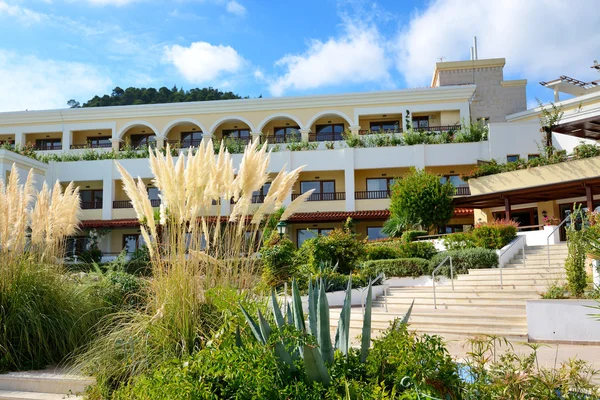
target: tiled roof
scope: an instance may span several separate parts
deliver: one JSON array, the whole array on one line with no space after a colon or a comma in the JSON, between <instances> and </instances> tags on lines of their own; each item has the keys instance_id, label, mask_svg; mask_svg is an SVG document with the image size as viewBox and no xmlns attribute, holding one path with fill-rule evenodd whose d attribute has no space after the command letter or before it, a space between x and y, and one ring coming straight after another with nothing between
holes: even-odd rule
<instances>
[{"instance_id":1,"label":"tiled roof","mask_svg":"<svg viewBox=\"0 0 600 400\"><path fill-rule=\"evenodd\" d=\"M136 219L118 219L116 220L83 220L80 224L80 228L108 228L131 227L138 227L140 222Z\"/></svg>"},{"instance_id":2,"label":"tiled roof","mask_svg":"<svg viewBox=\"0 0 600 400\"><path fill-rule=\"evenodd\" d=\"M455 208L454 211L454 216L464 216L473 215L474 211L473 209L469 208Z\"/></svg>"}]
</instances>

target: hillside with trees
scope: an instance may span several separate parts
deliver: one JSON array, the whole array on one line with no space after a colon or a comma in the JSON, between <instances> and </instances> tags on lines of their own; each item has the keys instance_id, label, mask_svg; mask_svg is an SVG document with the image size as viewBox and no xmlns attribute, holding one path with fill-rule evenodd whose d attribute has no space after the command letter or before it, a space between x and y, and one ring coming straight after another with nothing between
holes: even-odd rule
<instances>
[{"instance_id":1,"label":"hillside with trees","mask_svg":"<svg viewBox=\"0 0 600 400\"><path fill-rule=\"evenodd\" d=\"M171 90L166 87L162 87L158 89L152 88L140 88L130 87L125 90L119 87L115 87L110 95L96 96L81 105L78 101L72 99L67 102L67 105L72 108L113 106L147 104L186 102L218 100L241 99L242 97L230 91L224 92L212 87L204 88L196 88L188 90L174 86Z\"/></svg>"}]
</instances>

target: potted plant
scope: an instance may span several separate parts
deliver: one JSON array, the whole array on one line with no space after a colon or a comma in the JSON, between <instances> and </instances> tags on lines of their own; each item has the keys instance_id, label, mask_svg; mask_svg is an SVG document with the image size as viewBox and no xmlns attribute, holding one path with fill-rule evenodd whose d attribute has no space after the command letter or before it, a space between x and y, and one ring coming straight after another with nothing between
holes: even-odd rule
<instances>
[{"instance_id":1,"label":"potted plant","mask_svg":"<svg viewBox=\"0 0 600 400\"><path fill-rule=\"evenodd\" d=\"M544 216L543 219L544 228L543 229L547 237L550 236L549 244L555 244L560 242L560 232L556 228L560 223L560 218L553 216Z\"/></svg>"}]
</instances>

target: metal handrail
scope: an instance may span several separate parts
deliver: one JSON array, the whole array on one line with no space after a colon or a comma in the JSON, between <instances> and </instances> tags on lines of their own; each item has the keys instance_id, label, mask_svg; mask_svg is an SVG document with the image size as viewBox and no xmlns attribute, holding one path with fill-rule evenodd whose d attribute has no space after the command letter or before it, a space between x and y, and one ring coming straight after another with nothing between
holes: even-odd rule
<instances>
[{"instance_id":1,"label":"metal handrail","mask_svg":"<svg viewBox=\"0 0 600 400\"><path fill-rule=\"evenodd\" d=\"M524 236L517 236L517 240L515 240L511 243L506 248L499 256L499 259L510 249L517 243L519 242L518 238L522 238L522 256L523 266L526 267L525 249L526 241L526 237ZM500 279L501 289L503 289L503 276L502 271L503 267L499 263L498 267L500 274Z\"/></svg>"},{"instance_id":2,"label":"metal handrail","mask_svg":"<svg viewBox=\"0 0 600 400\"><path fill-rule=\"evenodd\" d=\"M551 265L550 252L550 245L549 241L551 236L568 220L570 220L570 215L567 215L561 222L547 237L547 251L548 267L552 266Z\"/></svg>"},{"instance_id":3,"label":"metal handrail","mask_svg":"<svg viewBox=\"0 0 600 400\"><path fill-rule=\"evenodd\" d=\"M453 268L452 257L449 255L433 270L432 275L433 290L434 302L434 308L437 309L436 289L435 280L435 273L445 264L447 260L450 260L450 270L451 278L452 290L454 290L453 273Z\"/></svg>"}]
</instances>

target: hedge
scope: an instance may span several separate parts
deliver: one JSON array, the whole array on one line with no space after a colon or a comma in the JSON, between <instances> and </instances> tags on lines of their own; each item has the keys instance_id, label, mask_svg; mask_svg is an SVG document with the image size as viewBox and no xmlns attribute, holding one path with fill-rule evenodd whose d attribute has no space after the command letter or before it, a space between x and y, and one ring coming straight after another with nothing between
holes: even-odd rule
<instances>
[{"instance_id":1,"label":"hedge","mask_svg":"<svg viewBox=\"0 0 600 400\"><path fill-rule=\"evenodd\" d=\"M368 261L363 264L361 272L362 276L374 277L382 273L386 275L386 277L416 277L428 274L430 265L428 260L420 258L398 258L400 259L384 260L378 260Z\"/></svg>"},{"instance_id":2,"label":"hedge","mask_svg":"<svg viewBox=\"0 0 600 400\"><path fill-rule=\"evenodd\" d=\"M405 242L410 242L414 241L417 237L423 236L427 236L428 232L420 230L406 230L401 236L401 240Z\"/></svg>"},{"instance_id":3,"label":"hedge","mask_svg":"<svg viewBox=\"0 0 600 400\"><path fill-rule=\"evenodd\" d=\"M393 259L402 258L414 258L431 259L437 252L433 243L425 241L407 242L400 240L392 240L388 241L376 242L367 245L366 252L367 252L366 259L369 260Z\"/></svg>"},{"instance_id":4,"label":"hedge","mask_svg":"<svg viewBox=\"0 0 600 400\"><path fill-rule=\"evenodd\" d=\"M449 255L452 257L453 267L455 275L459 273L468 273L468 269L476 269L497 267L498 263L498 256L495 250L480 248L469 248L471 249L453 250L436 254L430 261L430 265L429 270L432 271ZM440 269L439 273L448 276L450 275L449 263L447 263Z\"/></svg>"}]
</instances>

